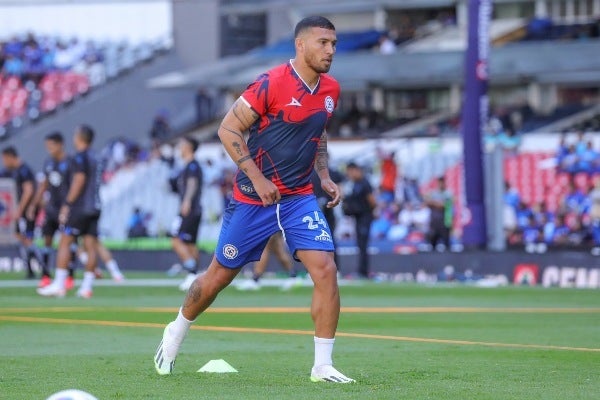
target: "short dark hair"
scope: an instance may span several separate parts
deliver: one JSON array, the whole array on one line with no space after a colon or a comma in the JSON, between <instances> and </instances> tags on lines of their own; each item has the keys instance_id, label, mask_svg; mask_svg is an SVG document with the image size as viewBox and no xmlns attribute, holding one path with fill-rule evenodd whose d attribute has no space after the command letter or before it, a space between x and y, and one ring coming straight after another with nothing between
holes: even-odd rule
<instances>
[{"instance_id":1,"label":"short dark hair","mask_svg":"<svg viewBox=\"0 0 600 400\"><path fill-rule=\"evenodd\" d=\"M85 143L89 145L93 142L95 134L93 129L88 125L84 124L77 126L77 133Z\"/></svg>"},{"instance_id":2,"label":"short dark hair","mask_svg":"<svg viewBox=\"0 0 600 400\"><path fill-rule=\"evenodd\" d=\"M184 141L190 145L192 149L193 153L194 151L195 153L199 146L199 141L191 137L183 137Z\"/></svg>"},{"instance_id":3,"label":"short dark hair","mask_svg":"<svg viewBox=\"0 0 600 400\"><path fill-rule=\"evenodd\" d=\"M350 161L346 166L347 169L360 169L360 167L356 162L352 161Z\"/></svg>"},{"instance_id":4,"label":"short dark hair","mask_svg":"<svg viewBox=\"0 0 600 400\"><path fill-rule=\"evenodd\" d=\"M46 141L50 141L54 142L58 144L64 144L64 136L59 132L57 130L46 135L45 138Z\"/></svg>"},{"instance_id":5,"label":"short dark hair","mask_svg":"<svg viewBox=\"0 0 600 400\"><path fill-rule=\"evenodd\" d=\"M328 19L324 17L320 16L310 16L304 18L296 24L295 31L294 35L296 39L303 31L314 27L327 29L335 31L335 27L332 22Z\"/></svg>"},{"instance_id":6,"label":"short dark hair","mask_svg":"<svg viewBox=\"0 0 600 400\"><path fill-rule=\"evenodd\" d=\"M8 146L2 150L2 155L7 156L18 157L18 153L16 148L13 146Z\"/></svg>"}]
</instances>

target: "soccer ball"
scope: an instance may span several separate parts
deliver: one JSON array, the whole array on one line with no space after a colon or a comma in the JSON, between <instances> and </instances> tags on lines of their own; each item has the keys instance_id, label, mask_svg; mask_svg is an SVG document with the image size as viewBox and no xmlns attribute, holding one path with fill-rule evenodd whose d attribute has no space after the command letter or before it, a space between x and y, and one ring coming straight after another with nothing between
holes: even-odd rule
<instances>
[{"instance_id":1,"label":"soccer ball","mask_svg":"<svg viewBox=\"0 0 600 400\"><path fill-rule=\"evenodd\" d=\"M64 390L54 394L47 398L46 400L99 400L95 396L77 389L71 389L67 390Z\"/></svg>"}]
</instances>

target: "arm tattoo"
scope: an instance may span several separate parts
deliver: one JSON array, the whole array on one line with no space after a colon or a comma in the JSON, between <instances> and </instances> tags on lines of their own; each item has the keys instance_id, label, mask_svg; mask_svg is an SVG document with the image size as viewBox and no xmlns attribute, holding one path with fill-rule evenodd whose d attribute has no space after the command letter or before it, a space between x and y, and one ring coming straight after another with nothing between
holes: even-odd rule
<instances>
[{"instance_id":1,"label":"arm tattoo","mask_svg":"<svg viewBox=\"0 0 600 400\"><path fill-rule=\"evenodd\" d=\"M234 148L237 154L237 155L242 156L243 154L241 145L237 142L233 142L232 145Z\"/></svg>"},{"instance_id":2,"label":"arm tattoo","mask_svg":"<svg viewBox=\"0 0 600 400\"><path fill-rule=\"evenodd\" d=\"M249 155L245 155L247 156L241 157L238 161L237 159L236 165L237 163L238 167L244 162L253 158Z\"/></svg>"},{"instance_id":3,"label":"arm tattoo","mask_svg":"<svg viewBox=\"0 0 600 400\"><path fill-rule=\"evenodd\" d=\"M232 111L234 115L240 122L245 129L247 129L255 122L259 115L251 109L249 109L250 117L244 114L240 109L240 101L239 99L233 104Z\"/></svg>"},{"instance_id":4,"label":"arm tattoo","mask_svg":"<svg viewBox=\"0 0 600 400\"><path fill-rule=\"evenodd\" d=\"M228 132L233 134L237 136L242 140L244 140L243 137L242 133L234 130L222 124L221 123L221 128Z\"/></svg>"},{"instance_id":5,"label":"arm tattoo","mask_svg":"<svg viewBox=\"0 0 600 400\"><path fill-rule=\"evenodd\" d=\"M317 172L328 169L327 139L326 133L324 132L321 137L319 143L317 150L317 155L315 165Z\"/></svg>"}]
</instances>

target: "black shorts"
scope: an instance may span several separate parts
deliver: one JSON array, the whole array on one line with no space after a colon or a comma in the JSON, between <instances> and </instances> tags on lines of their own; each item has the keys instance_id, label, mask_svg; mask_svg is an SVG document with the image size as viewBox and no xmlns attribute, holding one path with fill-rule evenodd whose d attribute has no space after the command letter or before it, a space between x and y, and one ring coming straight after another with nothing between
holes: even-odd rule
<instances>
[{"instance_id":1,"label":"black shorts","mask_svg":"<svg viewBox=\"0 0 600 400\"><path fill-rule=\"evenodd\" d=\"M186 243L196 243L198 235L198 232L201 220L201 214L195 214L183 217L179 215L173 222L172 229L171 233L172 237L176 237Z\"/></svg>"},{"instance_id":2,"label":"black shorts","mask_svg":"<svg viewBox=\"0 0 600 400\"><path fill-rule=\"evenodd\" d=\"M65 234L76 237L83 236L91 236L98 237L98 224L100 216L99 214L95 214L91 215L87 214L71 213L65 225L64 232Z\"/></svg>"},{"instance_id":3,"label":"black shorts","mask_svg":"<svg viewBox=\"0 0 600 400\"><path fill-rule=\"evenodd\" d=\"M22 236L29 238L33 238L34 234L35 226L35 221L24 217L17 219L15 227L15 232Z\"/></svg>"},{"instance_id":4,"label":"black shorts","mask_svg":"<svg viewBox=\"0 0 600 400\"><path fill-rule=\"evenodd\" d=\"M61 224L59 222L59 218L57 213L51 212L46 211L44 222L42 228L42 234L44 237L49 236L53 236L61 228Z\"/></svg>"}]
</instances>

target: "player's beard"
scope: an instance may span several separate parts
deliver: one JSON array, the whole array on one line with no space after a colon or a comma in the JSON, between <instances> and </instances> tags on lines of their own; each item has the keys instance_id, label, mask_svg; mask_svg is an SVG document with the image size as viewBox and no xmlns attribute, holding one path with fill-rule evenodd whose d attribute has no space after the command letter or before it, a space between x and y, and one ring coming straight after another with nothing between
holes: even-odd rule
<instances>
[{"instance_id":1,"label":"player's beard","mask_svg":"<svg viewBox=\"0 0 600 400\"><path fill-rule=\"evenodd\" d=\"M307 60L307 65L309 65L315 72L320 73L326 73L330 70L331 64L332 63L326 64L328 63L323 62L323 60L317 60L314 56Z\"/></svg>"}]
</instances>

